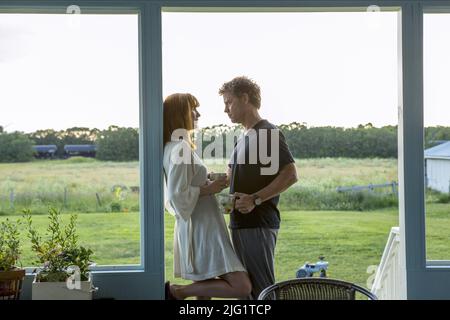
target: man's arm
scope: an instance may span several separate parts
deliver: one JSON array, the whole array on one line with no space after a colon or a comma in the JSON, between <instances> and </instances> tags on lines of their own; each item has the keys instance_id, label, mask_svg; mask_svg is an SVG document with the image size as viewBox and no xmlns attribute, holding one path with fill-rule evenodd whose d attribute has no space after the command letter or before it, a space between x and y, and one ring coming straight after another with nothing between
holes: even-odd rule
<instances>
[{"instance_id":1,"label":"man's arm","mask_svg":"<svg viewBox=\"0 0 450 320\"><path fill-rule=\"evenodd\" d=\"M294 163L291 163L284 166L277 177L267 186L256 193L260 198L264 201L268 200L280 194L298 181L297 171Z\"/></svg>"},{"instance_id":2,"label":"man's arm","mask_svg":"<svg viewBox=\"0 0 450 320\"><path fill-rule=\"evenodd\" d=\"M257 195L264 201L268 200L280 194L298 181L297 171L294 163L289 163L282 168L278 175L269 185L255 193ZM249 195L236 192L234 195L239 198L236 202L235 208L243 213L247 213L251 211L255 207L254 202L253 195Z\"/></svg>"}]
</instances>

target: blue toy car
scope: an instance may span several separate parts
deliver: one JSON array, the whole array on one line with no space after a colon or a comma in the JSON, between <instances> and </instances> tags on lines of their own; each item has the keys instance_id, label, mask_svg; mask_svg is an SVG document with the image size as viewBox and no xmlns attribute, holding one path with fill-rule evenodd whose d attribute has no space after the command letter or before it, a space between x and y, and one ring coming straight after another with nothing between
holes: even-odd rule
<instances>
[{"instance_id":1,"label":"blue toy car","mask_svg":"<svg viewBox=\"0 0 450 320\"><path fill-rule=\"evenodd\" d=\"M328 268L328 262L323 260L326 258L320 255L319 260L316 264L305 263L302 267L297 270L296 275L297 278L312 277L314 273L319 272L319 276L322 277L326 277L326 271Z\"/></svg>"}]
</instances>

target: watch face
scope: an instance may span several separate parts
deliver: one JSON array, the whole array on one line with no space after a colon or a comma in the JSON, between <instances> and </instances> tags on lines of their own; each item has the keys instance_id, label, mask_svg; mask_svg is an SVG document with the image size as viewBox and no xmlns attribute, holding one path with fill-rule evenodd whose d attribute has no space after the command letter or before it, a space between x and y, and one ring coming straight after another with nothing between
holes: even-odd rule
<instances>
[{"instance_id":1,"label":"watch face","mask_svg":"<svg viewBox=\"0 0 450 320\"><path fill-rule=\"evenodd\" d=\"M256 205L260 205L262 203L261 198L257 197L259 198L256 198L254 202L255 202Z\"/></svg>"}]
</instances>

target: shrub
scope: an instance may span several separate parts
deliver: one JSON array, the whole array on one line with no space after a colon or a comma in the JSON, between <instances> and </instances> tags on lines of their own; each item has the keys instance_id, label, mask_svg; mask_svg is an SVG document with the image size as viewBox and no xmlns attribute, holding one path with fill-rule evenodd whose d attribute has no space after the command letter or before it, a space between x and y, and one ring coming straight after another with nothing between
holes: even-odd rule
<instances>
[{"instance_id":1,"label":"shrub","mask_svg":"<svg viewBox=\"0 0 450 320\"><path fill-rule=\"evenodd\" d=\"M84 157L79 156L75 156L67 159L65 161L66 164L70 164L87 163L92 163L98 161L94 158Z\"/></svg>"},{"instance_id":2,"label":"shrub","mask_svg":"<svg viewBox=\"0 0 450 320\"><path fill-rule=\"evenodd\" d=\"M450 201L450 194L442 193L440 194L439 194L438 198L437 203L449 203Z\"/></svg>"},{"instance_id":3,"label":"shrub","mask_svg":"<svg viewBox=\"0 0 450 320\"><path fill-rule=\"evenodd\" d=\"M122 208L121 203L117 202L112 202L110 206L111 208L111 212L121 212Z\"/></svg>"},{"instance_id":4,"label":"shrub","mask_svg":"<svg viewBox=\"0 0 450 320\"><path fill-rule=\"evenodd\" d=\"M133 128L121 128L114 126L110 126L106 131L102 131L97 141L97 151L96 158L100 160L113 161L131 161L139 159L139 137L138 130Z\"/></svg>"},{"instance_id":5,"label":"shrub","mask_svg":"<svg viewBox=\"0 0 450 320\"><path fill-rule=\"evenodd\" d=\"M18 219L17 223L13 223L6 219L7 220L0 223L0 271L8 271L15 268L19 259L21 253L19 235L18 226L20 225L20 221Z\"/></svg>"},{"instance_id":6,"label":"shrub","mask_svg":"<svg viewBox=\"0 0 450 320\"><path fill-rule=\"evenodd\" d=\"M63 228L60 219L60 212L53 208L49 208L49 223L45 240L39 235L32 222L31 212L28 210L24 210L28 225L28 232L32 245L32 249L38 257L38 263L42 265L42 269L37 276L37 280L43 282L55 282L64 281L72 274L70 270L71 266L77 266L80 271L81 280L85 282L88 278L88 269L91 264L90 258L93 253L90 249L78 245L78 236L76 230L76 215L71 215L69 224Z\"/></svg>"},{"instance_id":7,"label":"shrub","mask_svg":"<svg viewBox=\"0 0 450 320\"><path fill-rule=\"evenodd\" d=\"M311 188L299 187L292 187L281 195L280 204L280 208L284 210L343 210L353 210L362 211L393 207L398 205L398 200L396 195L374 193L368 192L344 192L340 193L332 189Z\"/></svg>"},{"instance_id":8,"label":"shrub","mask_svg":"<svg viewBox=\"0 0 450 320\"><path fill-rule=\"evenodd\" d=\"M0 162L27 162L33 160L33 151L32 147L34 143L24 134L19 132L18 132L11 133L0 133Z\"/></svg>"}]
</instances>

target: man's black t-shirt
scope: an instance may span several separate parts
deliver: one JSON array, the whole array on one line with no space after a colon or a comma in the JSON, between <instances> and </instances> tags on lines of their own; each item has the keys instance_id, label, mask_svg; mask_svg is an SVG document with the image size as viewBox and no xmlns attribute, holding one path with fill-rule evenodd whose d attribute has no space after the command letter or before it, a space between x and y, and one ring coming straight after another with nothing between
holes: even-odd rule
<instances>
[{"instance_id":1,"label":"man's black t-shirt","mask_svg":"<svg viewBox=\"0 0 450 320\"><path fill-rule=\"evenodd\" d=\"M248 194L254 194L269 185L277 176L282 168L286 165L294 162L292 155L286 143L284 135L277 127L266 120L261 120L243 136L237 142L229 165L232 170L232 174L230 184L230 193L238 192ZM251 212L244 214L235 209L231 212L230 221L230 228L234 229L245 228L255 228L260 227L278 229L280 224L280 214L277 207L280 195L270 199L255 207Z\"/></svg>"}]
</instances>

